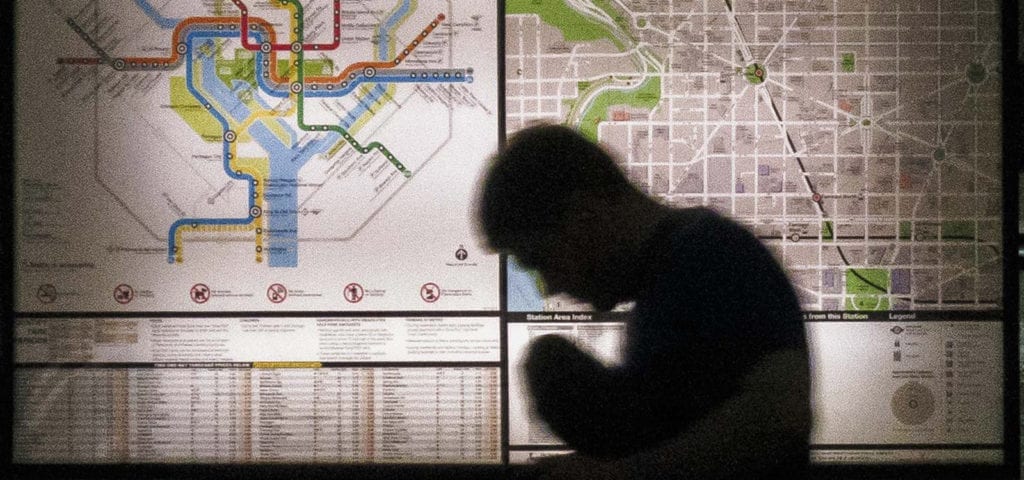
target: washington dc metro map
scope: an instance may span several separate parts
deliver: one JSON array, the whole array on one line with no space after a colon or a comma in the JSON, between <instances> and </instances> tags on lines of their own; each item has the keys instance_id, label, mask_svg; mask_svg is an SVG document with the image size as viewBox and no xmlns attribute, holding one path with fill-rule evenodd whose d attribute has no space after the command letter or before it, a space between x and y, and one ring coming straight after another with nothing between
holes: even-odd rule
<instances>
[{"instance_id":1,"label":"washington dc metro map","mask_svg":"<svg viewBox=\"0 0 1024 480\"><path fill-rule=\"evenodd\" d=\"M485 157L498 146L497 7L493 2L290 0L229 0L172 2L157 0L76 1L22 3L17 6L18 23L35 27L18 30L18 308L23 311L96 310L404 310L496 310L498 306L497 256L480 250L469 223L471 194Z\"/></svg>"}]
</instances>

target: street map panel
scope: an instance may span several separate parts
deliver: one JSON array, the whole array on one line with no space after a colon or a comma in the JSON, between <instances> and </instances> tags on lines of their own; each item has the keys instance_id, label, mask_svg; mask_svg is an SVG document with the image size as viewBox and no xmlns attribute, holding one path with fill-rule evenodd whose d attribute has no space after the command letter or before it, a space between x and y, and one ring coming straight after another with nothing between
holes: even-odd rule
<instances>
[{"instance_id":1,"label":"street map panel","mask_svg":"<svg viewBox=\"0 0 1024 480\"><path fill-rule=\"evenodd\" d=\"M1001 167L999 3L993 0L672 0L509 0L506 4L507 125L509 133L537 121L565 123L613 149L629 177L649 193L674 206L707 205L747 225L785 264L806 311L993 310L1001 308ZM510 311L577 310L586 307L566 297L544 297L542 280L516 265L513 258L509 270Z\"/></svg>"}]
</instances>

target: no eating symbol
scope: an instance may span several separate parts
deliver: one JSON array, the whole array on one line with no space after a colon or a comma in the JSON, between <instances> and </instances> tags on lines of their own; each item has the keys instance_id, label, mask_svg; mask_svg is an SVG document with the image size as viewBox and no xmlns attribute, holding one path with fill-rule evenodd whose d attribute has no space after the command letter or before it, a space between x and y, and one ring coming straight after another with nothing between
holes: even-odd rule
<instances>
[{"instance_id":1,"label":"no eating symbol","mask_svg":"<svg viewBox=\"0 0 1024 480\"><path fill-rule=\"evenodd\" d=\"M267 292L267 296L270 301L275 304L283 302L287 297L288 293L286 286L276 283L269 286Z\"/></svg>"}]
</instances>

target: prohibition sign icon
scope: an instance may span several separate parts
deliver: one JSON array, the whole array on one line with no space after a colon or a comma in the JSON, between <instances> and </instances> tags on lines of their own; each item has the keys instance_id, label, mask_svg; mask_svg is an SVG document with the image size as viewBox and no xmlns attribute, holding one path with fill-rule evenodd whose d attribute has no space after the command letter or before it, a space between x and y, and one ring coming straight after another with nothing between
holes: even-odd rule
<instances>
[{"instance_id":1,"label":"prohibition sign icon","mask_svg":"<svg viewBox=\"0 0 1024 480\"><path fill-rule=\"evenodd\" d=\"M363 298L364 294L364 289L360 284L356 283L351 283L345 286L343 294L345 299L350 303L356 303L360 302Z\"/></svg>"},{"instance_id":2,"label":"prohibition sign icon","mask_svg":"<svg viewBox=\"0 0 1024 480\"><path fill-rule=\"evenodd\" d=\"M198 304L202 304L207 302L210 297L210 291L209 287L204 284L200 283L193 286L190 291L190 297L192 301Z\"/></svg>"},{"instance_id":3,"label":"prohibition sign icon","mask_svg":"<svg viewBox=\"0 0 1024 480\"><path fill-rule=\"evenodd\" d=\"M119 284L115 289L113 293L115 301L116 301L120 304L125 305L129 303L133 300L134 296L134 289L130 286L126 284Z\"/></svg>"},{"instance_id":4,"label":"prohibition sign icon","mask_svg":"<svg viewBox=\"0 0 1024 480\"><path fill-rule=\"evenodd\" d=\"M288 293L287 289L283 284L276 283L269 286L267 290L267 296L270 301L275 304L282 303L287 297Z\"/></svg>"},{"instance_id":5,"label":"prohibition sign icon","mask_svg":"<svg viewBox=\"0 0 1024 480\"><path fill-rule=\"evenodd\" d=\"M48 304L53 303L57 298L57 292L55 286L51 284L45 284L39 286L36 293L37 298L41 303Z\"/></svg>"},{"instance_id":6,"label":"prohibition sign icon","mask_svg":"<svg viewBox=\"0 0 1024 480\"><path fill-rule=\"evenodd\" d=\"M440 287L434 283L425 283L421 288L420 293L421 297L425 302L430 303L434 303L440 298L441 294Z\"/></svg>"}]
</instances>

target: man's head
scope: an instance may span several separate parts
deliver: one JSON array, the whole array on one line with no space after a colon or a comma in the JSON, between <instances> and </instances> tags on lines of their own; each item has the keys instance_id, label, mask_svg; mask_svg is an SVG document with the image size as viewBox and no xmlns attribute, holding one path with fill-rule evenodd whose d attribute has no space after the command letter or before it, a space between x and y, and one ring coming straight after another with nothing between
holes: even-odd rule
<instances>
[{"instance_id":1,"label":"man's head","mask_svg":"<svg viewBox=\"0 0 1024 480\"><path fill-rule=\"evenodd\" d=\"M636 217L654 204L631 184L608 153L570 128L554 125L539 125L522 130L510 137L505 148L496 155L484 178L478 213L481 226L491 248L513 255L526 267L540 271L551 293L564 292L589 302L599 309L609 309L619 302L629 299L634 292L622 280L628 279L638 236Z\"/></svg>"}]
</instances>

